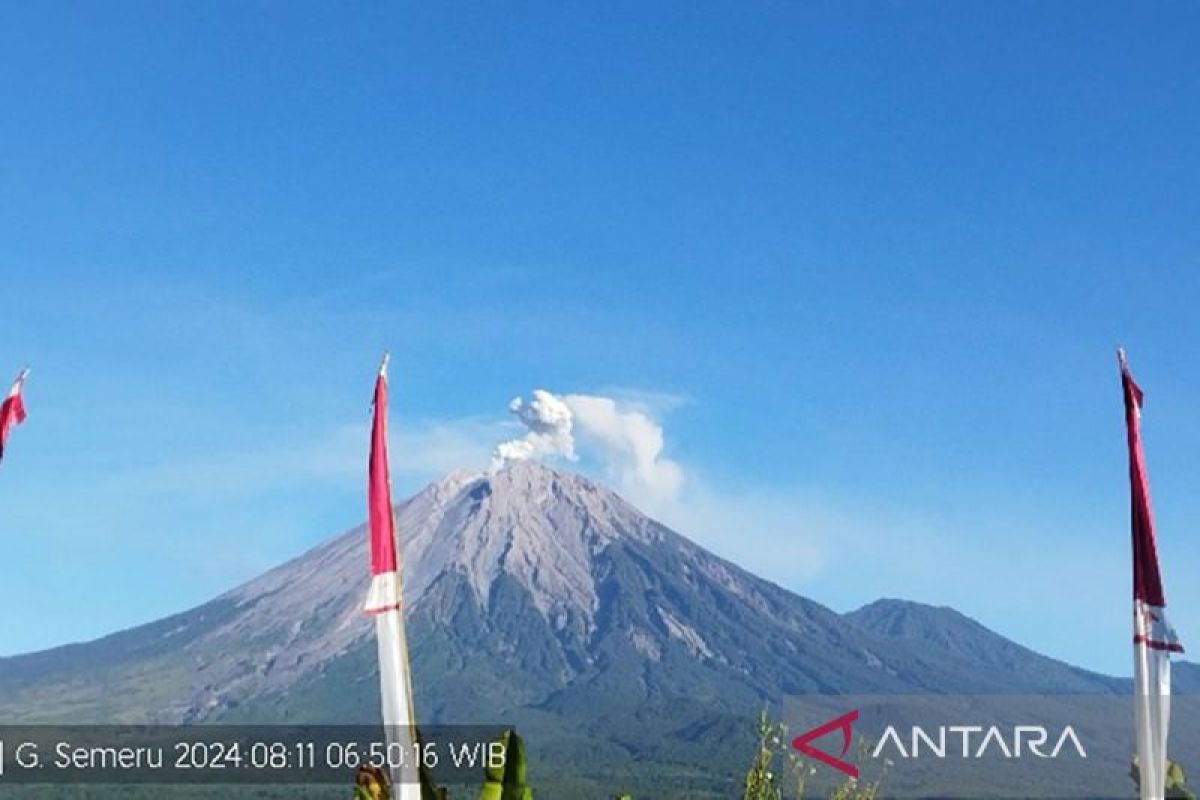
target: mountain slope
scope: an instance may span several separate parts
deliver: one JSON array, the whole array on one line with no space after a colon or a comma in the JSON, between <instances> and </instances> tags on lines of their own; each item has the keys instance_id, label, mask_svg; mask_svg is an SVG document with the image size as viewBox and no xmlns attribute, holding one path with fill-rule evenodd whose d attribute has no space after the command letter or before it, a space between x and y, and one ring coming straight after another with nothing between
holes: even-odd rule
<instances>
[{"instance_id":1,"label":"mountain slope","mask_svg":"<svg viewBox=\"0 0 1200 800\"><path fill-rule=\"evenodd\" d=\"M881 599L845 615L846 619L861 629L877 637L893 642L905 642L918 646L924 651L957 660L1017 690L1028 684L1029 676L1036 674L1043 691L1069 693L1121 692L1128 684L1116 678L1107 678L1041 655L995 633L950 607L936 607L904 600Z\"/></svg>"},{"instance_id":2,"label":"mountain slope","mask_svg":"<svg viewBox=\"0 0 1200 800\"><path fill-rule=\"evenodd\" d=\"M801 693L1114 691L1112 680L1042 658L947 610L875 604L845 617L741 570L645 516L613 493L580 476L522 461L492 475L457 472L425 489L396 509L403 545L409 635L420 717L427 722L515 723L529 736L534 764L568 763L573 769L557 773L554 797L593 796L616 773L664 798L665 785L694 797L728 791L742 764L751 715L766 702ZM365 534L360 528L342 535L197 609L86 644L0 660L0 704L6 722L43 720L376 722L379 713L371 623L360 612L366 577Z\"/></svg>"},{"instance_id":3,"label":"mountain slope","mask_svg":"<svg viewBox=\"0 0 1200 800\"><path fill-rule=\"evenodd\" d=\"M1200 663L1190 662L1178 662L1173 666L1172 675L1172 690L1178 693L1200 694Z\"/></svg>"}]
</instances>

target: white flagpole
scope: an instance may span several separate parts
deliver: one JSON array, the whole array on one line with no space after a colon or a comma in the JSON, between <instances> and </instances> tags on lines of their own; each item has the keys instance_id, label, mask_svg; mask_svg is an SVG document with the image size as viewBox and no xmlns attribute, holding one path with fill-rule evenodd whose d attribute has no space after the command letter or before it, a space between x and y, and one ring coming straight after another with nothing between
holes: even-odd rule
<instances>
[{"instance_id":1,"label":"white flagpole","mask_svg":"<svg viewBox=\"0 0 1200 800\"><path fill-rule=\"evenodd\" d=\"M411 675L405 629L401 563L399 559L387 453L387 375L388 357L385 353L376 381L369 466L368 517L372 577L365 608L375 619L380 677L382 718L388 745L388 762L392 785L392 797L398 800L420 800L417 740Z\"/></svg>"},{"instance_id":2,"label":"white flagpole","mask_svg":"<svg viewBox=\"0 0 1200 800\"><path fill-rule=\"evenodd\" d=\"M1143 800L1163 800L1168 762L1168 739L1170 716L1170 653L1183 653L1183 647L1166 617L1166 604L1158 560L1148 479L1140 432L1141 413L1143 394L1130 373L1124 350L1119 348L1117 354L1121 374L1125 408L1131 493L1131 527L1133 551L1134 644L1134 701L1140 795Z\"/></svg>"}]
</instances>

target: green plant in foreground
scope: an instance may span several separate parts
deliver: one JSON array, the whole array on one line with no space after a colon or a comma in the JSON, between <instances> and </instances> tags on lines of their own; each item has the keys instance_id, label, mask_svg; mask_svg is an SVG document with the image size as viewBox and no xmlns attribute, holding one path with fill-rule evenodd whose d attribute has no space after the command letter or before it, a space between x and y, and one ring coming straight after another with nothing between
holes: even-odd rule
<instances>
[{"instance_id":1,"label":"green plant in foreground","mask_svg":"<svg viewBox=\"0 0 1200 800\"><path fill-rule=\"evenodd\" d=\"M508 730L498 740L504 747L504 759L502 767L486 767L484 784L479 795L479 800L532 800L532 792L526 784L526 762L523 742L514 730ZM364 766L356 772L354 800L391 800L392 796L390 779L386 771L372 766ZM435 784L430 772L422 766L419 773L421 800L449 800L448 790ZM629 795L623 795L616 800L633 800Z\"/></svg>"},{"instance_id":2,"label":"green plant in foreground","mask_svg":"<svg viewBox=\"0 0 1200 800\"><path fill-rule=\"evenodd\" d=\"M1187 779L1183 769L1179 763L1172 761L1168 761L1164 796L1166 800L1196 800L1196 795L1187 788ZM1133 757L1129 774L1136 786L1140 791L1140 768L1137 756Z\"/></svg>"},{"instance_id":3,"label":"green plant in foreground","mask_svg":"<svg viewBox=\"0 0 1200 800\"><path fill-rule=\"evenodd\" d=\"M776 783L776 779L772 770L776 752L780 745L780 736L783 728L770 721L767 711L764 708L759 717L757 751L744 780L743 800L781 800L782 794Z\"/></svg>"},{"instance_id":4,"label":"green plant in foreground","mask_svg":"<svg viewBox=\"0 0 1200 800\"><path fill-rule=\"evenodd\" d=\"M390 781L385 772L377 767L369 766L363 766L357 771L355 781L355 792L352 800L390 800L391 795L390 788Z\"/></svg>"},{"instance_id":5,"label":"green plant in foreground","mask_svg":"<svg viewBox=\"0 0 1200 800\"><path fill-rule=\"evenodd\" d=\"M526 762L523 742L514 730L509 729L498 739L504 746L504 762L502 767L496 768L489 766L486 770L484 784L479 796L479 800L532 800L532 792L526 784Z\"/></svg>"}]
</instances>

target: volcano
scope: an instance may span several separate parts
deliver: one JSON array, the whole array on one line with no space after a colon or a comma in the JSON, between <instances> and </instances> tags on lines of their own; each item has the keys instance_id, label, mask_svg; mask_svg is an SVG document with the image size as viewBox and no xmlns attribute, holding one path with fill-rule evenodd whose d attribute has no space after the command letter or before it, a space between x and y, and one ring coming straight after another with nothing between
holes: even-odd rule
<instances>
[{"instance_id":1,"label":"volcano","mask_svg":"<svg viewBox=\"0 0 1200 800\"><path fill-rule=\"evenodd\" d=\"M611 796L619 789L654 797L730 797L746 765L755 714L788 695L811 693L1108 693L1128 691L1128 681L1095 674L1037 654L948 609L884 599L845 616L757 577L651 519L616 494L584 476L531 462L516 462L495 473L453 472L397 507L418 717L424 723L515 724L528 740L532 774L552 798ZM299 557L197 608L98 640L0 660L0 721L376 723L379 711L373 629L361 610L368 575L365 532L360 528L330 539ZM1193 681L1196 668L1185 666L1180 677Z\"/></svg>"}]
</instances>

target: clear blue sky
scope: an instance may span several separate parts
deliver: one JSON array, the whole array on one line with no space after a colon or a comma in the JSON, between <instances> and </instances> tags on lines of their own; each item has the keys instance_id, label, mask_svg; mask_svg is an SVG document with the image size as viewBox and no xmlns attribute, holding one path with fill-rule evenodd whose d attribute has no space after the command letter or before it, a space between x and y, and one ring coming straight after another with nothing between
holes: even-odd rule
<instances>
[{"instance_id":1,"label":"clear blue sky","mask_svg":"<svg viewBox=\"0 0 1200 800\"><path fill-rule=\"evenodd\" d=\"M395 429L409 432L398 484L412 489L457 459L484 453L511 397L536 388L642 397L663 425L668 453L742 531L698 537L724 554L840 611L885 594L954 605L1023 643L1094 668L1129 672L1127 490L1113 345L1124 342L1147 393L1146 435L1172 614L1185 639L1200 650L1200 336L1200 149L1200 9L1193 4L1019 3L596 4L16 3L0 4L0 373L31 361L30 414L0 472L0 654L101 634L198 603L362 518L360 439L376 355L386 345L396 353Z\"/></svg>"}]
</instances>

